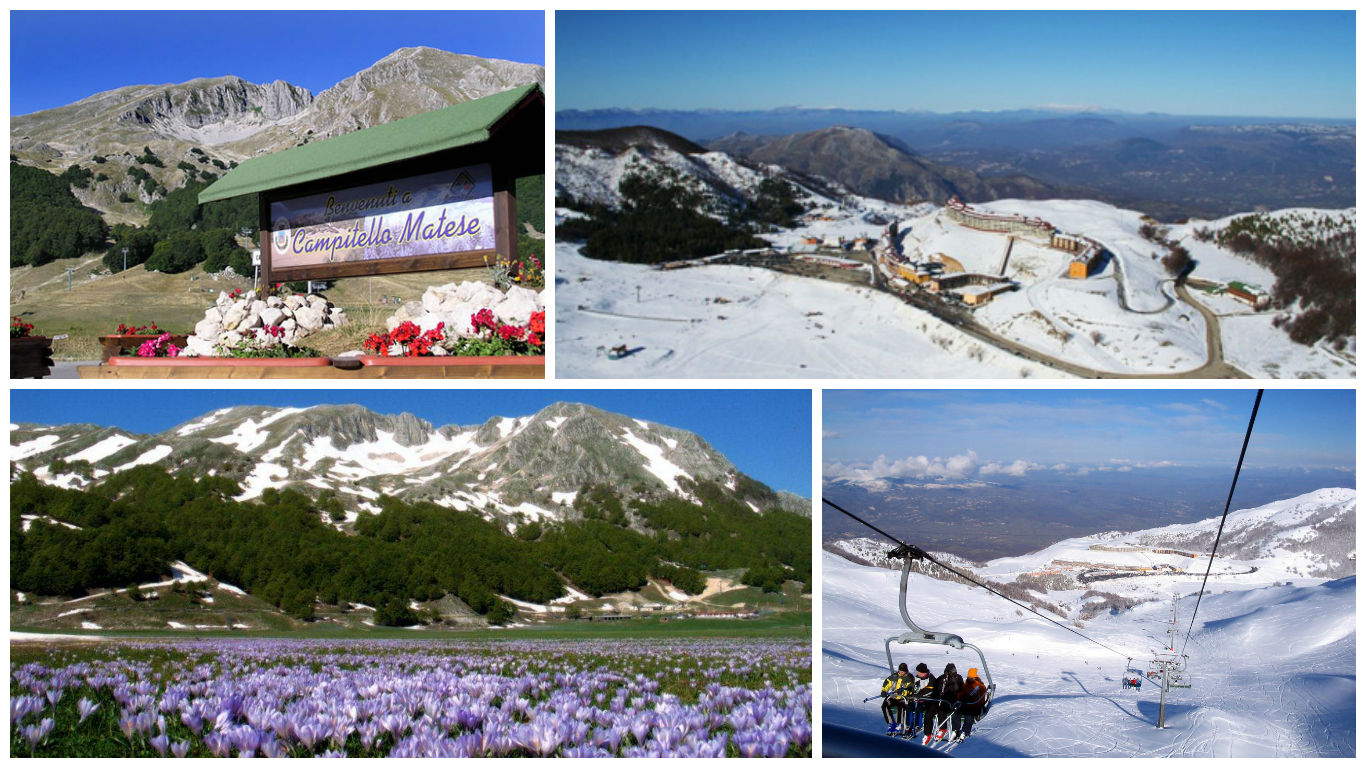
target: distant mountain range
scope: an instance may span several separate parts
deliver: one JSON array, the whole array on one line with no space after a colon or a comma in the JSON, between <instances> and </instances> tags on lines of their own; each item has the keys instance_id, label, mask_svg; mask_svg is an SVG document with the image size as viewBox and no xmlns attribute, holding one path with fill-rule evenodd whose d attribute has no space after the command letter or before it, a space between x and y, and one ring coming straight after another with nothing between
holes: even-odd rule
<instances>
[{"instance_id":1,"label":"distant mountain range","mask_svg":"<svg viewBox=\"0 0 1366 768\"><path fill-rule=\"evenodd\" d=\"M1022 555L1068 537L1080 537L1107 530L1136 530L1205 519L1222 508L1227 492L1227 477L1208 468L1169 467L1116 472L1033 471L1025 478L997 477L989 482L882 478L868 482L845 477L825 477L823 494L850 511L892 533L915 541L920 545L978 561ZM1260 505L1326 487L1354 485L1355 475L1344 470L1262 469L1242 473L1234 502L1241 507ZM825 542L866 535L868 529L838 513L828 511L823 515L822 535Z\"/></svg>"},{"instance_id":2,"label":"distant mountain range","mask_svg":"<svg viewBox=\"0 0 1366 768\"><path fill-rule=\"evenodd\" d=\"M534 82L544 86L545 72L543 66L468 56L424 47L399 49L366 69L317 94L281 80L259 85L231 76L195 79L181 84L129 86L97 94L69 105L11 118L10 153L22 163L60 172L75 164L111 178L74 191L83 203L102 212L112 221L145 222L141 204L155 199L127 172L148 147L163 165L138 165L168 190L183 186L188 177L180 162L220 176L231 162L378 125ZM120 194L133 198L134 202L121 202Z\"/></svg>"},{"instance_id":3,"label":"distant mountain range","mask_svg":"<svg viewBox=\"0 0 1366 768\"><path fill-rule=\"evenodd\" d=\"M1355 123L1349 120L1301 120L1188 116L1091 111L1020 110L942 114L903 111L790 108L746 111L700 110L564 110L556 113L557 129L582 131L646 124L686 136L690 141L747 155L759 144L774 145L770 158L798 135L817 134L837 126L864 129L919 157L921 162L956 168L989 180L1023 176L1073 197L1085 196L1170 219L1191 216L1213 218L1245 210L1303 207L1347 208L1355 204Z\"/></svg>"},{"instance_id":4,"label":"distant mountain range","mask_svg":"<svg viewBox=\"0 0 1366 768\"><path fill-rule=\"evenodd\" d=\"M917 154L897 138L850 126L835 127L778 137L758 137L738 132L710 142L709 148L737 156L835 180L860 195L901 203L933 202L942 204L953 196L971 202L1006 198L1045 199L1060 196L1057 189L1025 175L983 177L969 169L935 163Z\"/></svg>"}]
</instances>

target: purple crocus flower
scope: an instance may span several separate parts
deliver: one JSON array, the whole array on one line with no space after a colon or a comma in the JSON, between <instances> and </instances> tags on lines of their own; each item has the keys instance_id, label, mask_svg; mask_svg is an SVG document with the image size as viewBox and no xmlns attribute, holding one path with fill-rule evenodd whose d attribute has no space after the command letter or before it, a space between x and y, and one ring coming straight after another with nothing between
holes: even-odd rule
<instances>
[{"instance_id":1,"label":"purple crocus flower","mask_svg":"<svg viewBox=\"0 0 1366 768\"><path fill-rule=\"evenodd\" d=\"M148 742L160 757L165 757L167 749L169 744L169 740L165 733L161 733L148 739Z\"/></svg>"}]
</instances>

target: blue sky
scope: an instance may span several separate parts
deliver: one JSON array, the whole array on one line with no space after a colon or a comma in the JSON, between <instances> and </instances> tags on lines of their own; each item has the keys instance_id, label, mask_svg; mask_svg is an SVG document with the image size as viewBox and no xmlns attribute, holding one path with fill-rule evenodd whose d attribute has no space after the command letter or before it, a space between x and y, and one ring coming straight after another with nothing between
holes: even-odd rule
<instances>
[{"instance_id":1,"label":"blue sky","mask_svg":"<svg viewBox=\"0 0 1366 768\"><path fill-rule=\"evenodd\" d=\"M791 106L933 111L995 110L1060 105L1174 114L1351 118L1355 116L1355 18L1353 12L1040 12L559 12L556 16L556 108L764 109Z\"/></svg>"},{"instance_id":2,"label":"blue sky","mask_svg":"<svg viewBox=\"0 0 1366 768\"><path fill-rule=\"evenodd\" d=\"M827 390L823 396L823 460L827 476L849 476L850 472L868 473L865 477L977 479L995 474L1018 477L1052 468L1072 472L1128 466L1136 470L1164 465L1234 467L1255 396L1255 390L985 390L953 391ZM1246 466L1355 470L1355 394L1353 390L1273 390L1264 395L1248 451Z\"/></svg>"},{"instance_id":3,"label":"blue sky","mask_svg":"<svg viewBox=\"0 0 1366 768\"><path fill-rule=\"evenodd\" d=\"M249 392L209 390L15 390L11 391L11 421L45 424L88 423L119 427L140 434L159 432L221 407L251 405L307 407L322 404L358 404L380 413L410 412L438 426L481 424L492 416L527 416L556 401L581 402L610 411L697 432L745 473L775 488L811 497L811 396L809 390L576 390L258 390Z\"/></svg>"},{"instance_id":4,"label":"blue sky","mask_svg":"<svg viewBox=\"0 0 1366 768\"><path fill-rule=\"evenodd\" d=\"M198 77L236 76L259 83L282 79L317 93L367 67L400 47L427 46L458 53L544 65L544 14L540 11L490 12L420 11L298 11L16 11L10 12L11 116L61 106L106 90L136 84L180 83Z\"/></svg>"}]
</instances>

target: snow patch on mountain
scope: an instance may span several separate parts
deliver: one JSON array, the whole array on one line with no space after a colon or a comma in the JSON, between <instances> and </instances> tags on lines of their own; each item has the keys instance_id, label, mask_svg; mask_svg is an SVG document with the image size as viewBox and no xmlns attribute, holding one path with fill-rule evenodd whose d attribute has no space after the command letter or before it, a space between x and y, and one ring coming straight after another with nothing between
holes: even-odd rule
<instances>
[{"instance_id":1,"label":"snow patch on mountain","mask_svg":"<svg viewBox=\"0 0 1366 768\"><path fill-rule=\"evenodd\" d=\"M176 432L177 436L185 437L212 425L220 420L222 416L234 409L230 407L216 410L204 417L190 422L184 425Z\"/></svg>"},{"instance_id":2,"label":"snow patch on mountain","mask_svg":"<svg viewBox=\"0 0 1366 768\"><path fill-rule=\"evenodd\" d=\"M44 435L37 438L12 446L10 454L12 460L24 459L48 451L62 441L59 435Z\"/></svg>"},{"instance_id":3,"label":"snow patch on mountain","mask_svg":"<svg viewBox=\"0 0 1366 768\"><path fill-rule=\"evenodd\" d=\"M692 482L692 476L666 458L664 448L637 437L631 430L624 430L623 439L625 443L637 451L647 462L644 469L657 478L673 493L681 495L686 495L676 479L681 476Z\"/></svg>"},{"instance_id":4,"label":"snow patch on mountain","mask_svg":"<svg viewBox=\"0 0 1366 768\"><path fill-rule=\"evenodd\" d=\"M242 484L243 492L237 496L235 500L242 501L257 498L268 488L280 488L286 484L290 471L282 465L268 462L261 462L254 467L252 473L246 477Z\"/></svg>"},{"instance_id":5,"label":"snow patch on mountain","mask_svg":"<svg viewBox=\"0 0 1366 768\"><path fill-rule=\"evenodd\" d=\"M254 419L247 419L237 426L231 434L222 437L210 438L211 442L229 445L244 453L249 453L264 444L269 438L269 433L265 432L265 427L292 414L303 412L306 409L287 407L276 409L272 413L258 421Z\"/></svg>"},{"instance_id":6,"label":"snow patch on mountain","mask_svg":"<svg viewBox=\"0 0 1366 768\"><path fill-rule=\"evenodd\" d=\"M357 442L340 449L335 446L330 436L318 436L304 448L301 465L303 470L311 470L324 460L333 460L327 474L353 480L388 474L402 474L428 467L449 457L460 450L462 445L468 443L463 434L454 439L447 438L438 432L431 433L427 442L420 445L410 446L401 444L390 431L377 430L375 441Z\"/></svg>"},{"instance_id":7,"label":"snow patch on mountain","mask_svg":"<svg viewBox=\"0 0 1366 768\"><path fill-rule=\"evenodd\" d=\"M135 443L134 439L125 435L112 435L79 452L68 456L66 461L83 461L94 463L104 459Z\"/></svg>"},{"instance_id":8,"label":"snow patch on mountain","mask_svg":"<svg viewBox=\"0 0 1366 768\"><path fill-rule=\"evenodd\" d=\"M113 472L121 472L134 467L142 465L156 463L169 456L173 449L170 445L158 445L145 452L133 460L127 463L114 468Z\"/></svg>"}]
</instances>

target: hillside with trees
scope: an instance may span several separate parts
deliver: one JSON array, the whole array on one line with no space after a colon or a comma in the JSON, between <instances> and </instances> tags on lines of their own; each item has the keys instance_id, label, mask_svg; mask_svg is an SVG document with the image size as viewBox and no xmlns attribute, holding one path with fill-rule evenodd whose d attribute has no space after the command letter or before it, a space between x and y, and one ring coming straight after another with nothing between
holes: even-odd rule
<instances>
[{"instance_id":1,"label":"hillside with trees","mask_svg":"<svg viewBox=\"0 0 1366 768\"><path fill-rule=\"evenodd\" d=\"M1315 213L1293 213L1281 216L1258 214L1237 217L1217 233L1197 232L1198 237L1215 239L1219 245L1269 269L1276 277L1272 298L1274 306L1284 309L1298 309L1298 313L1278 320L1294 341L1307 346L1325 340L1341 350L1355 333L1356 303L1355 250L1355 215Z\"/></svg>"},{"instance_id":2,"label":"hillside with trees","mask_svg":"<svg viewBox=\"0 0 1366 768\"><path fill-rule=\"evenodd\" d=\"M691 487L700 504L677 499L625 501L607 486L582 489L573 518L558 524L528 523L512 532L477 513L380 497L378 514L361 516L349 532L334 526L336 499L268 488L255 502L235 501L241 486L224 477L174 475L154 466L141 466L118 474L86 492L47 486L26 472L11 483L11 588L39 596L77 597L98 589L121 588L162 578L170 563L179 559L234 585L300 619L312 619L316 604L362 603L377 607L376 622L411 623L410 603L454 595L495 624L508 620L516 610L503 597L541 604L566 594L566 583L593 597L643 588L649 578L665 579L687 594L703 591L706 571L744 568L743 582L776 592L787 579L800 581L811 590L810 519L774 508L757 514L716 487L702 482Z\"/></svg>"},{"instance_id":3,"label":"hillside with trees","mask_svg":"<svg viewBox=\"0 0 1366 768\"><path fill-rule=\"evenodd\" d=\"M10 168L11 266L39 266L58 259L73 258L100 247L107 241L108 229L98 212L83 206L69 188L87 177L79 174L65 174L61 176L11 161Z\"/></svg>"},{"instance_id":4,"label":"hillside with trees","mask_svg":"<svg viewBox=\"0 0 1366 768\"><path fill-rule=\"evenodd\" d=\"M664 168L656 171L628 173L619 183L620 207L617 211L606 206L569 201L563 204L587 214L585 218L571 218L558 225L558 231L565 239L585 241L581 252L589 258L635 263L655 263L714 255L728 250L766 247L767 243L754 236L755 225L743 217L744 207L719 200L709 200L699 191L687 185L675 170ZM777 210L771 215L780 216L786 201L779 194L769 193L766 203Z\"/></svg>"}]
</instances>

